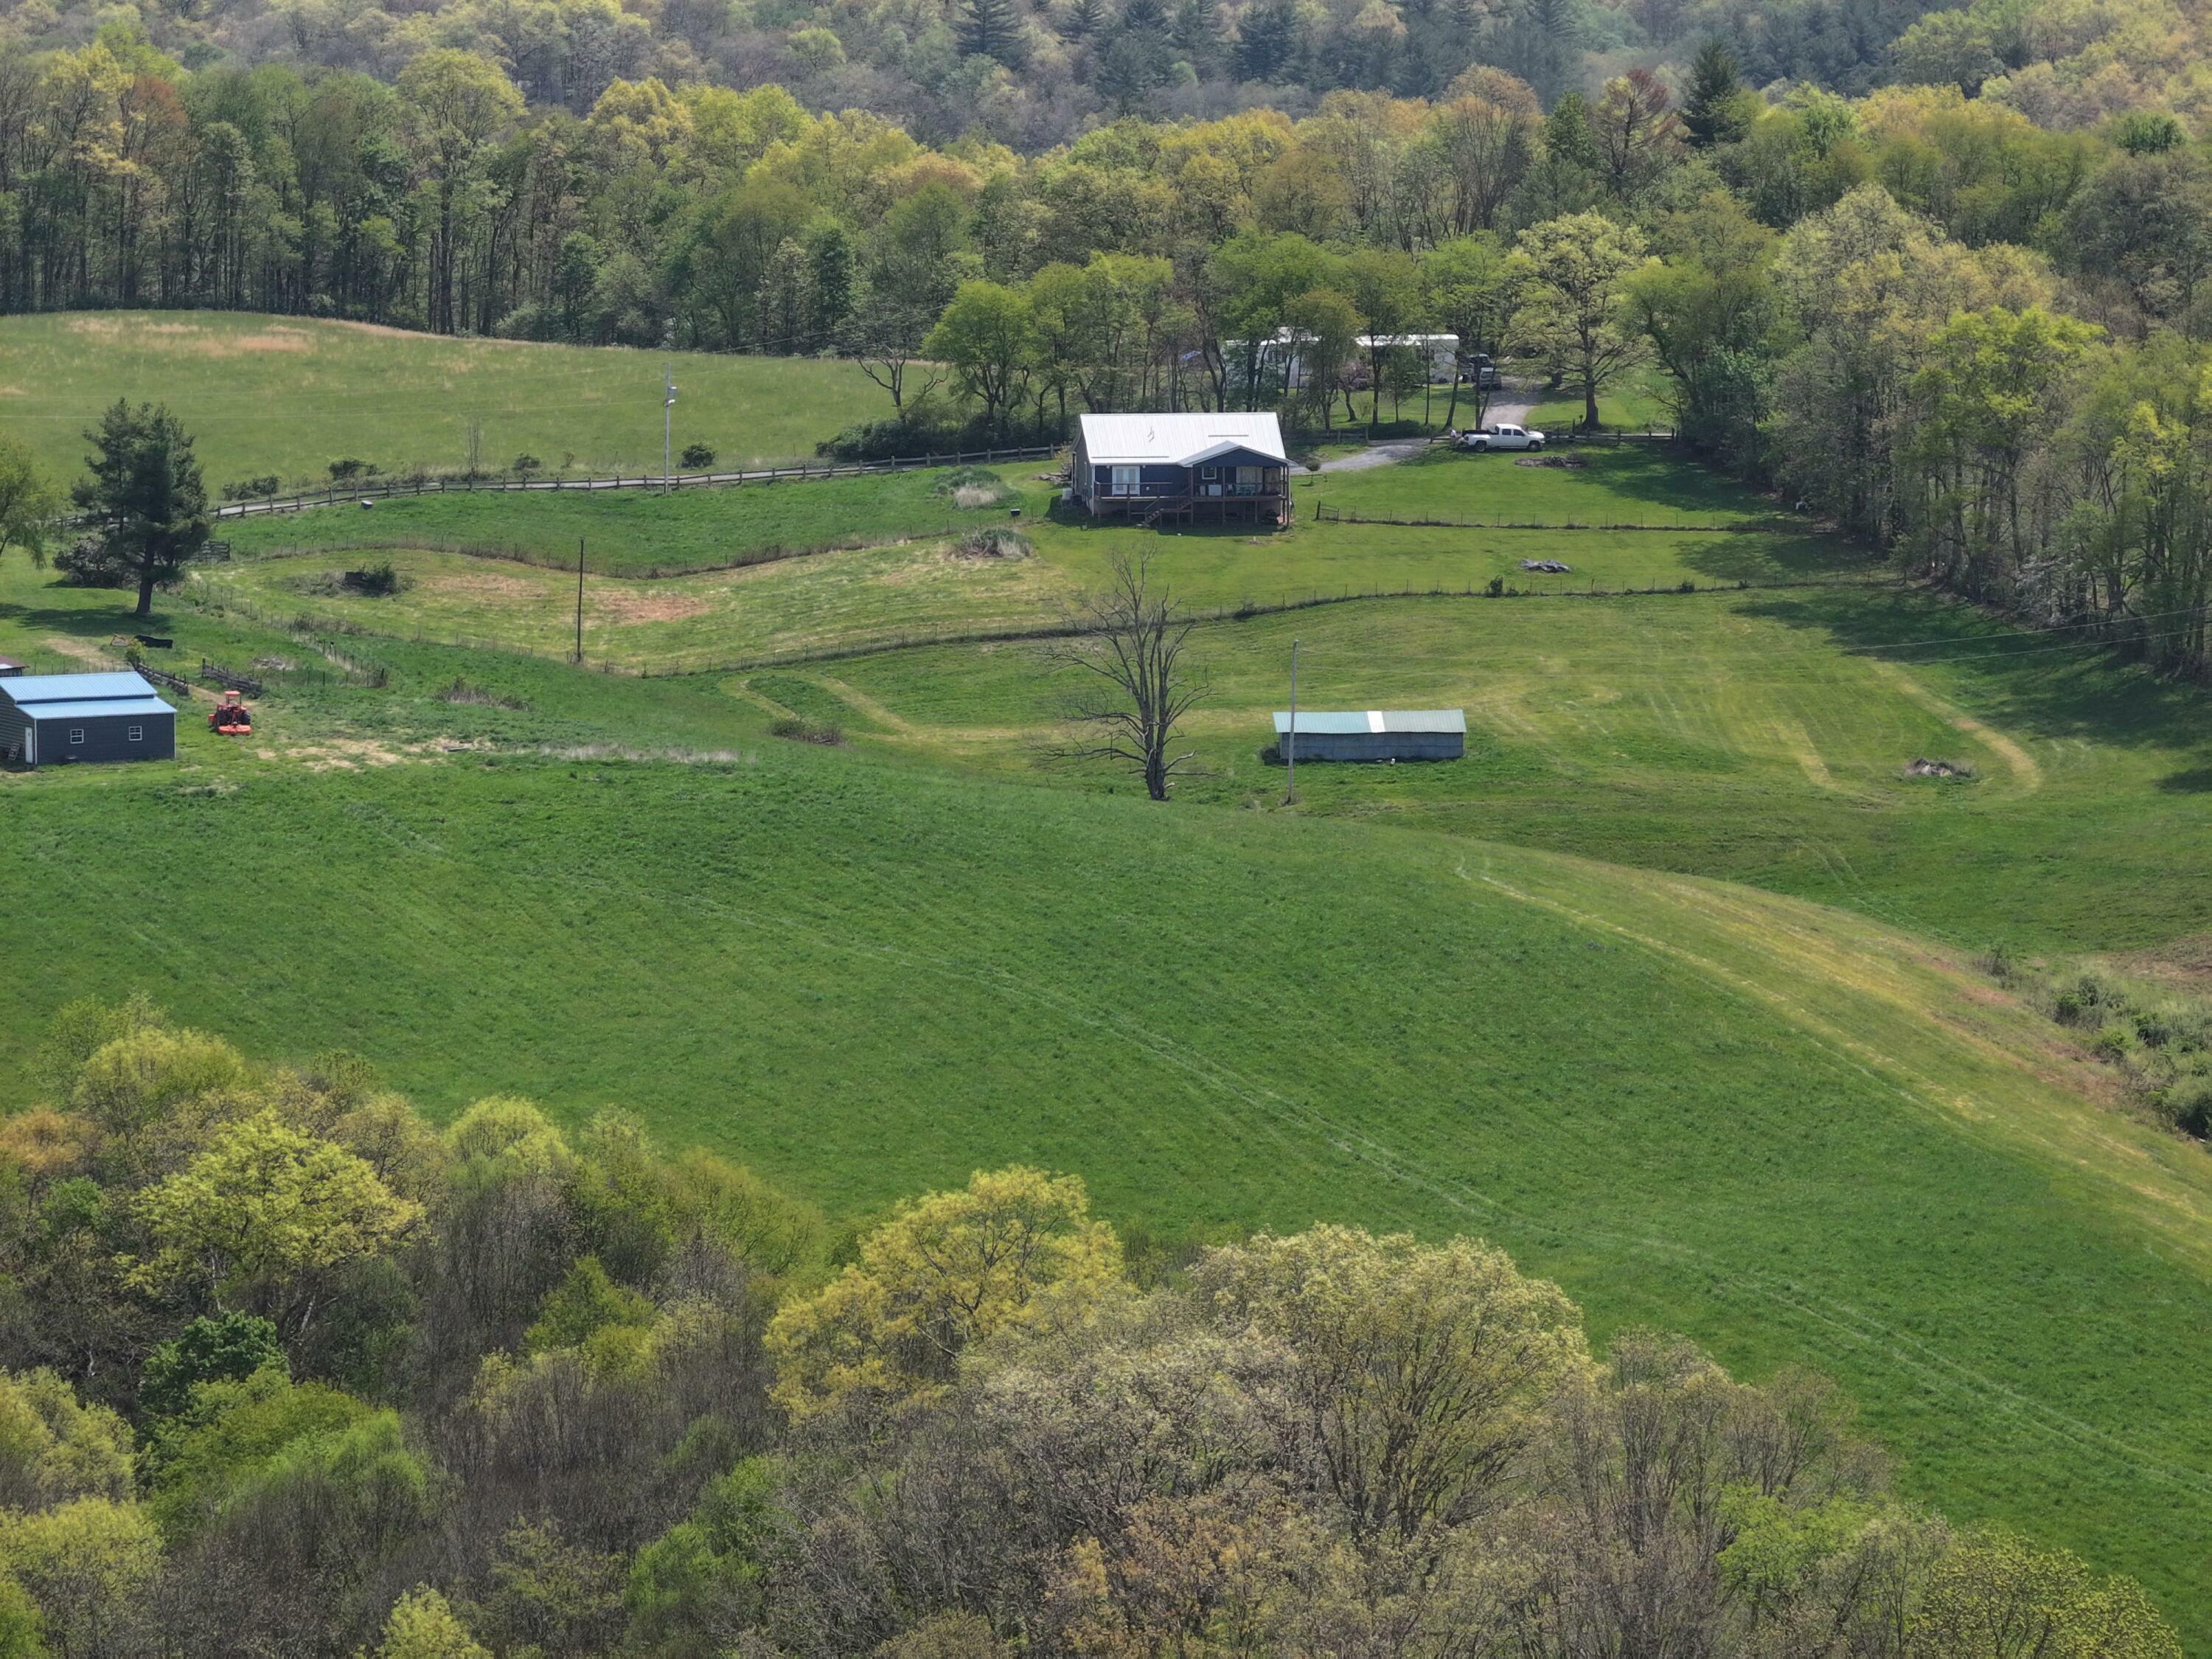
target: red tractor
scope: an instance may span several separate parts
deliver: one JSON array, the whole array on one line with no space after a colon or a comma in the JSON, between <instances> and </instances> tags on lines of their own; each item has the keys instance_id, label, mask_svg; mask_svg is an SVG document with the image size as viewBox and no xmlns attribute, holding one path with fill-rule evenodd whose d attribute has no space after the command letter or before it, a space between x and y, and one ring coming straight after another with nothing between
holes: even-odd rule
<instances>
[{"instance_id":1,"label":"red tractor","mask_svg":"<svg viewBox=\"0 0 2212 1659\"><path fill-rule=\"evenodd\" d=\"M252 735L252 728L251 710L243 703L240 691L230 690L222 694L215 708L210 711L208 719L210 730L226 736Z\"/></svg>"}]
</instances>

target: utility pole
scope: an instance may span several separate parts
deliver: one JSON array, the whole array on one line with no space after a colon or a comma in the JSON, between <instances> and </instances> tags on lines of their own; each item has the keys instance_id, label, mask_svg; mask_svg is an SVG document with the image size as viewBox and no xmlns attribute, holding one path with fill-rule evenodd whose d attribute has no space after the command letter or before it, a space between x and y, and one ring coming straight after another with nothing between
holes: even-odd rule
<instances>
[{"instance_id":1,"label":"utility pole","mask_svg":"<svg viewBox=\"0 0 2212 1659\"><path fill-rule=\"evenodd\" d=\"M585 540L580 537L575 613L575 660L580 666L583 661L583 617L585 576Z\"/></svg>"},{"instance_id":2,"label":"utility pole","mask_svg":"<svg viewBox=\"0 0 2212 1659\"><path fill-rule=\"evenodd\" d=\"M672 379L672 363L665 359L664 369L665 385L664 415L664 495L672 488L669 481L672 472L672 410L678 392Z\"/></svg>"},{"instance_id":3,"label":"utility pole","mask_svg":"<svg viewBox=\"0 0 2212 1659\"><path fill-rule=\"evenodd\" d=\"M1286 791L1284 803L1286 806L1294 804L1296 716L1297 713L1297 682L1298 640L1294 636L1291 667L1290 723L1285 736L1284 752L1286 764Z\"/></svg>"}]
</instances>

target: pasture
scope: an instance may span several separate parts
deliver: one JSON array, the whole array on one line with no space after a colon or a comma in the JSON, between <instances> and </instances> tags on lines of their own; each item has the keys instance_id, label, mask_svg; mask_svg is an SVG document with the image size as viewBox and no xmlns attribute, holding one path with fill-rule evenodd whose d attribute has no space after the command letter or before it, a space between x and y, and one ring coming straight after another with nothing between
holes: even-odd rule
<instances>
[{"instance_id":1,"label":"pasture","mask_svg":"<svg viewBox=\"0 0 2212 1659\"><path fill-rule=\"evenodd\" d=\"M323 550L277 557L256 541L165 605L158 631L270 679L256 738L231 743L184 719L179 765L0 775L0 884L39 972L0 982L0 1078L19 1099L40 1024L67 998L139 988L260 1054L359 1048L441 1116L490 1091L531 1093L569 1121L620 1103L668 1139L724 1148L846 1217L1014 1158L1082 1172L1115 1221L1170 1237L1330 1219L1490 1237L1583 1302L1598 1334L1642 1322L1687 1331L1747 1375L1803 1363L1838 1376L1899 1458L1905 1486L1960 1520L1998 1519L2143 1578L2197 1644L2212 1639L2212 1384L2200 1360L2212 1299L2212 1158L2130 1115L2105 1069L1978 972L1972 956L1999 941L2051 957L2166 950L2212 930L2202 694L2154 680L2079 639L2035 635L1885 585L1855 551L1791 530L1460 532L1314 521L1280 537L1091 529L1025 510L1034 559L958 561L937 538L661 579L586 576L586 657L593 666L763 665L662 679L568 667L574 577L526 562L416 549L392 555L412 585L389 600L324 592L359 521L343 511L290 518L268 532L326 534ZM1055 698L1030 640L880 649L900 638L1045 626L1119 549L1146 549L1184 598L1209 607L1408 585L1455 592L1209 622L1190 647L1212 689L1191 728L1204 769L1164 808L1121 778L1037 769ZM1445 460L1299 485L1451 516L1763 521L1771 506L1630 450L1578 472ZM1300 768L1297 811L1260 752L1297 637L1305 706L1465 706L1470 758L1449 767ZM605 514L607 556L646 569L758 540L810 483L674 497L509 498L498 527L526 550L567 536L538 504ZM0 650L52 668L109 653L125 597L65 587L15 559L0 566ZM1566 557L1579 584L1697 588L1627 598L1480 596L1535 556ZM842 750L770 736L784 713L847 732ZM1969 764L1958 780L1904 775L1923 753Z\"/></svg>"},{"instance_id":2,"label":"pasture","mask_svg":"<svg viewBox=\"0 0 2212 1659\"><path fill-rule=\"evenodd\" d=\"M793 556L945 535L975 524L1001 521L1006 514L989 496L1014 494L1023 468L974 467L659 491L646 489L541 493L447 493L380 500L372 511L332 506L225 523L221 532L243 557L353 546L405 550L467 549L475 554L574 570L580 545L588 572L644 578L721 569Z\"/></svg>"},{"instance_id":3,"label":"pasture","mask_svg":"<svg viewBox=\"0 0 2212 1659\"><path fill-rule=\"evenodd\" d=\"M1015 563L955 558L926 527L1006 521L1002 508L957 509L943 471L679 492L429 497L379 504L373 515L325 507L240 526L236 544L246 558L203 572L197 592L206 601L410 638L564 653L574 648L574 583L559 567L585 538L588 569L614 574L585 585L587 659L633 671L679 673L927 640L1052 628L1117 551L1151 553L1163 578L1186 605L1222 611L1372 592L1480 591L1492 581L1540 591L1853 580L1879 576L1856 550L1796 526L1775 524L1771 504L1638 450L1595 452L1586 470L1540 469L1441 451L1407 465L1298 479L1297 522L1272 534L1241 526L1169 531L1094 523L1062 513L1033 465L998 467L1037 557ZM1463 529L1323 520L1312 511L1322 501L1380 515L1585 526L1626 521L1686 526L1639 531ZM371 539L409 582L398 595L372 599L331 591L333 574L362 562L353 544ZM739 570L701 570L835 532L842 522L857 539L906 533L913 544L835 550ZM1528 575L1519 566L1531 557L1569 563L1567 576ZM517 549L516 561L453 553L463 544ZM695 574L629 580L652 570Z\"/></svg>"},{"instance_id":4,"label":"pasture","mask_svg":"<svg viewBox=\"0 0 2212 1659\"><path fill-rule=\"evenodd\" d=\"M0 425L26 440L65 482L82 471L84 428L116 398L167 403L196 439L211 494L237 479L273 473L289 487L326 484L332 460L354 458L392 471L459 472L468 464L472 425L483 466L499 471L526 453L550 469L605 473L661 470L663 362L672 361L678 386L674 444L707 443L725 467L765 465L811 456L816 444L853 422L890 413L889 398L851 362L655 352L437 337L349 323L213 312L119 312L15 316L0 319Z\"/></svg>"}]
</instances>

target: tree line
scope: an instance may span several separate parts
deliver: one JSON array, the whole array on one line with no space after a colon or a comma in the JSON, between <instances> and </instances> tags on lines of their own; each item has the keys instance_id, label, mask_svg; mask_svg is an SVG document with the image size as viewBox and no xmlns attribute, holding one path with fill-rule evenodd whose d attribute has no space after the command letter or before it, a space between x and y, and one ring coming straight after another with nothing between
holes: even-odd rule
<instances>
[{"instance_id":1,"label":"tree line","mask_svg":"<svg viewBox=\"0 0 2212 1659\"><path fill-rule=\"evenodd\" d=\"M1929 9L1926 0L1772 0L1753 14L1721 0L954 0L921 8L882 0L791 0L770 9L673 1L650 8L612 9L592 0L544 0L523 9L489 0L446 0L398 9L364 0L318 0L314 6L233 0L221 7L155 7L132 13L161 53L195 70L337 69L392 82L428 52L462 49L498 63L532 104L584 115L616 82L787 88L809 111L872 110L939 146L973 135L1034 154L1123 116L1210 119L1261 103L1305 115L1330 91L1362 89L1434 99L1468 67L1488 64L1528 80L1547 100L1633 63L1677 65L1708 35L1728 40L1758 85L1804 82L1860 94L1889 73L1892 43ZM2055 0L2007 1L1981 28L1924 27L1902 60L1917 75L1962 76L2012 95L2008 68L2042 70L2016 91L2037 108L2147 99L2165 89L2156 70L2117 86L2108 62L2054 76L2060 53L2081 53L2098 38ZM34 52L74 51L100 37L119 15L89 0L41 0L0 17L0 40ZM2130 49L2157 57L2185 100L2189 39L2170 15L2131 6ZM2067 93L2092 70L2088 98Z\"/></svg>"},{"instance_id":2,"label":"tree line","mask_svg":"<svg viewBox=\"0 0 2212 1659\"><path fill-rule=\"evenodd\" d=\"M1034 157L972 135L938 149L865 112L813 116L784 88L614 81L581 116L537 103L490 58L444 46L412 56L391 86L352 71L184 70L122 27L75 52L0 55L0 305L232 305L520 337L854 356L885 389L889 417L844 434L842 453L877 456L1061 433L1081 409L1280 407L1301 426L1397 414L1431 374L1432 355L1393 340L1439 334L1573 392L1595 423L1608 388L1656 383L1687 445L1959 591L2043 622L2121 635L2163 667L2203 673L2212 546L2197 399L2206 334L2212 161L2174 115L2131 110L2094 129L2049 128L1957 84L1887 88L1856 100L1803 86L1776 99L1750 90L1731 48L1710 40L1680 76L1636 70L1551 100L1498 67L1469 67L1436 100L1338 91L1302 120L1267 109L1186 123L1122 119ZM1455 376L1443 418L1481 418L1481 384Z\"/></svg>"},{"instance_id":3,"label":"tree line","mask_svg":"<svg viewBox=\"0 0 2212 1659\"><path fill-rule=\"evenodd\" d=\"M37 1094L0 1123L0 1651L76 1658L364 1652L392 1659L624 1654L995 1659L1013 1655L1741 1656L1992 1659L2017 1653L2179 1659L2178 1642L2134 1583L2001 1532L1959 1528L1899 1498L1834 1388L1796 1371L1747 1386L1680 1338L1629 1332L1594 1353L1573 1304L1490 1246L1327 1227L1202 1244L1160 1240L1098 1218L1079 1179L1007 1168L842 1226L721 1157L658 1148L635 1120L611 1110L568 1132L522 1099L491 1097L434 1127L350 1054L270 1068L135 1000L62 1009L37 1060Z\"/></svg>"}]
</instances>

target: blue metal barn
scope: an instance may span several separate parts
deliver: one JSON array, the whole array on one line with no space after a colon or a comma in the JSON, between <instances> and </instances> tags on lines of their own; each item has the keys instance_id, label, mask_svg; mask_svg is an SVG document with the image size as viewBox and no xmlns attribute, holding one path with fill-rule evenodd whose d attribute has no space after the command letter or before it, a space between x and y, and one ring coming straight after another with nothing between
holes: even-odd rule
<instances>
[{"instance_id":1,"label":"blue metal barn","mask_svg":"<svg viewBox=\"0 0 2212 1659\"><path fill-rule=\"evenodd\" d=\"M133 672L0 676L0 762L33 765L175 757L175 713L147 680Z\"/></svg>"}]
</instances>

